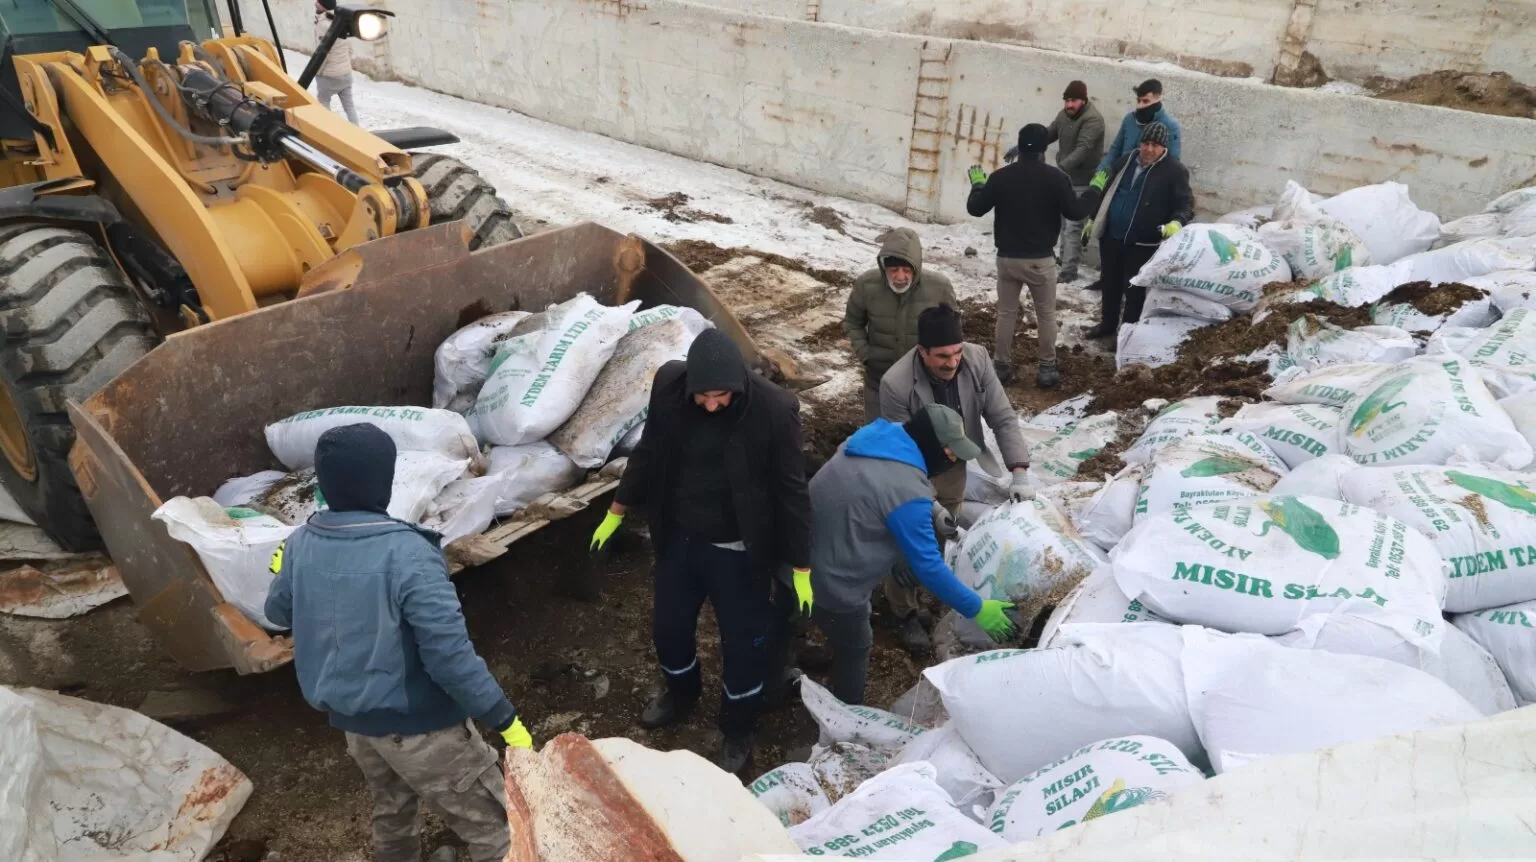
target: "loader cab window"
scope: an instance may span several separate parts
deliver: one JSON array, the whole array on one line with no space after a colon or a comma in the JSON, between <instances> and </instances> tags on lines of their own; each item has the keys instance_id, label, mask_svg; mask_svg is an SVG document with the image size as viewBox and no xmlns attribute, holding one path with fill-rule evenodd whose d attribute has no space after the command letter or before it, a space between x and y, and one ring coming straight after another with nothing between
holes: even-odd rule
<instances>
[{"instance_id":1,"label":"loader cab window","mask_svg":"<svg viewBox=\"0 0 1536 862\"><path fill-rule=\"evenodd\" d=\"M79 7L109 32L126 29L147 28L191 27L196 39L200 41L215 36L219 20L206 0L75 0ZM78 32L78 26L59 6L47 0L0 0L0 27L6 35L21 36Z\"/></svg>"}]
</instances>

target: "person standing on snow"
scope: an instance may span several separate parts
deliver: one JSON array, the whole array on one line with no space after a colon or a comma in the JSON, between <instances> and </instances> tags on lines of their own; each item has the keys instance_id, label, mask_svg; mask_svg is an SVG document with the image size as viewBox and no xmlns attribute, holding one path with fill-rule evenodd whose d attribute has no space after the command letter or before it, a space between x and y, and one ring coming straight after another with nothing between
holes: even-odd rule
<instances>
[{"instance_id":1,"label":"person standing on snow","mask_svg":"<svg viewBox=\"0 0 1536 862\"><path fill-rule=\"evenodd\" d=\"M360 125L353 101L353 73L351 63L351 49L349 40L342 38L335 41L315 77L317 100L330 111L333 96L339 99L345 115L352 125ZM316 0L315 32L317 41L323 40L333 21L336 0Z\"/></svg>"},{"instance_id":2,"label":"person standing on snow","mask_svg":"<svg viewBox=\"0 0 1536 862\"><path fill-rule=\"evenodd\" d=\"M1015 413L984 347L964 342L961 315L946 304L920 314L918 346L898 360L881 380L881 417L893 423L905 423L931 403L946 406L962 416L966 437L981 448L976 460L992 475L1005 475L984 445L982 421L992 428L1012 477L1010 493L1014 500L1033 499L1034 490L1027 477L1030 456ZM931 646L919 620L916 578L906 566L898 564L898 576L885 581L884 592L893 612L901 621L900 639L904 648L915 655L926 654ZM937 501L949 518L939 517L935 527L941 538L947 538L964 498L967 472L965 462L957 462L931 479Z\"/></svg>"},{"instance_id":3,"label":"person standing on snow","mask_svg":"<svg viewBox=\"0 0 1536 862\"><path fill-rule=\"evenodd\" d=\"M966 436L961 416L946 406L931 403L901 425L879 418L855 432L811 480L812 541L811 564L815 601L811 615L833 651L832 692L846 704L863 704L872 636L870 621L872 592L898 562L905 562L921 583L947 605L976 622L994 639L1006 639L1015 628L1004 612L1013 604L984 598L959 581L940 555L934 528L935 493L931 479L981 454L981 449ZM790 621L795 608L780 606L775 642L776 680L788 677Z\"/></svg>"},{"instance_id":4,"label":"person standing on snow","mask_svg":"<svg viewBox=\"0 0 1536 862\"><path fill-rule=\"evenodd\" d=\"M1088 338L1109 338L1117 333L1124 301L1124 323L1138 323L1145 298L1145 288L1130 281L1151 258L1162 241L1173 236L1193 218L1193 199L1188 172L1167 147L1169 132L1161 123L1152 123L1143 130L1140 149L1117 162L1096 217L1085 224L1084 234L1100 243L1103 291L1100 323L1086 332ZM1106 180L1102 174L1094 179L1094 186L1102 188Z\"/></svg>"},{"instance_id":5,"label":"person standing on snow","mask_svg":"<svg viewBox=\"0 0 1536 862\"><path fill-rule=\"evenodd\" d=\"M1043 161L1049 134L1044 125L1028 124L1018 134L1019 160L1002 166L989 178L978 164L968 170L972 186L966 208L973 217L981 217L996 208L993 233L997 252L997 313L993 362L998 376L1005 385L1016 378L1012 357L1015 330L1020 314L1020 292L1027 285L1037 318L1037 387L1053 388L1061 382L1056 356L1056 295L1057 271L1054 250L1063 220L1083 219L1092 213L1098 191L1090 189L1085 198L1079 198L1065 173Z\"/></svg>"},{"instance_id":6,"label":"person standing on snow","mask_svg":"<svg viewBox=\"0 0 1536 862\"><path fill-rule=\"evenodd\" d=\"M1089 100L1085 82L1074 80L1067 85L1063 95L1064 106L1048 128L1048 143L1057 143L1056 165L1069 177L1075 195L1080 197L1085 193L1103 155L1106 131L1102 115ZM1081 236L1082 220L1064 220L1060 238L1060 282L1071 282L1077 279L1083 244Z\"/></svg>"},{"instance_id":7,"label":"person standing on snow","mask_svg":"<svg viewBox=\"0 0 1536 862\"><path fill-rule=\"evenodd\" d=\"M923 267L921 242L916 232L908 228L897 228L886 233L877 257L877 268L865 272L854 282L847 301L844 328L858 358L864 367L864 418L867 423L879 416L879 389L882 376L898 358L916 345L918 316L926 309L945 303L958 305L952 285L946 276Z\"/></svg>"},{"instance_id":8,"label":"person standing on snow","mask_svg":"<svg viewBox=\"0 0 1536 862\"><path fill-rule=\"evenodd\" d=\"M607 515L592 537L591 548L600 549L611 537L631 507L644 507L657 560L652 637L667 687L643 709L639 724L650 730L680 721L694 709L703 688L696 642L698 616L706 599L712 604L720 632L723 672L719 725L724 738L717 765L734 774L750 764L753 732L760 707L767 664L767 640L773 625L773 591L778 569L792 570L791 585L807 606L811 603L810 512L797 398L749 369L735 344L717 329L704 330L692 344L684 361L663 364L655 376L643 434L629 461Z\"/></svg>"},{"instance_id":9,"label":"person standing on snow","mask_svg":"<svg viewBox=\"0 0 1536 862\"><path fill-rule=\"evenodd\" d=\"M496 754L468 721L471 716L498 733L509 746L532 748L532 739L502 689L471 645L456 591L450 582L438 534L387 516L397 454L393 440L375 425L364 423L329 429L318 440L315 461L319 487L328 505L282 543L272 558L273 582L263 611L274 624L292 629L295 670L306 702L329 715L331 725L345 732L347 751L361 769L373 797L372 840L374 862L412 862L420 858L420 801L429 803L467 845L473 862L500 862L509 851L503 779Z\"/></svg>"}]
</instances>

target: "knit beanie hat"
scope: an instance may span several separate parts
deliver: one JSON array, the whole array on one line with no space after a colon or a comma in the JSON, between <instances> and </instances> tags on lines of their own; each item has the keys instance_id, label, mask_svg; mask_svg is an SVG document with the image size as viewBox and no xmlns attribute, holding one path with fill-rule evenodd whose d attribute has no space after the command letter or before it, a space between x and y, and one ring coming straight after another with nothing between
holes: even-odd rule
<instances>
[{"instance_id":1,"label":"knit beanie hat","mask_svg":"<svg viewBox=\"0 0 1536 862\"><path fill-rule=\"evenodd\" d=\"M375 425L368 423L357 423L329 429L320 436L316 449L315 465L319 488L329 509L336 512L361 511L386 515L392 492L397 448L391 437Z\"/></svg>"},{"instance_id":2,"label":"knit beanie hat","mask_svg":"<svg viewBox=\"0 0 1536 862\"><path fill-rule=\"evenodd\" d=\"M918 320L918 344L925 348L945 347L963 343L964 339L961 315L948 304L941 304L921 311Z\"/></svg>"},{"instance_id":3,"label":"knit beanie hat","mask_svg":"<svg viewBox=\"0 0 1536 862\"><path fill-rule=\"evenodd\" d=\"M1064 100L1076 99L1086 101L1088 98L1088 91L1085 83L1079 80L1074 80L1069 83L1066 88L1063 95Z\"/></svg>"},{"instance_id":4,"label":"knit beanie hat","mask_svg":"<svg viewBox=\"0 0 1536 862\"><path fill-rule=\"evenodd\" d=\"M1018 137L1018 145L1020 153L1043 153L1047 150L1049 133L1046 127L1037 123L1031 123L1021 128Z\"/></svg>"},{"instance_id":5,"label":"knit beanie hat","mask_svg":"<svg viewBox=\"0 0 1536 862\"><path fill-rule=\"evenodd\" d=\"M695 339L688 352L686 363L686 390L689 395L712 391L727 391L738 394L746 391L747 377L748 372L740 351L730 338L718 329L711 328L705 330Z\"/></svg>"},{"instance_id":6,"label":"knit beanie hat","mask_svg":"<svg viewBox=\"0 0 1536 862\"><path fill-rule=\"evenodd\" d=\"M1140 143L1152 143L1167 147L1169 142L1169 132L1167 127L1160 122L1154 122L1144 126L1140 139Z\"/></svg>"}]
</instances>

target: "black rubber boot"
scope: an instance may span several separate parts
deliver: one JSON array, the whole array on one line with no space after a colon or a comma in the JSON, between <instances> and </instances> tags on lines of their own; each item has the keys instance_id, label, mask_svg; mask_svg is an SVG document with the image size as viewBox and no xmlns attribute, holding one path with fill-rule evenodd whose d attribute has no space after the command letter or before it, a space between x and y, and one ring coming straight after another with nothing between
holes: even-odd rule
<instances>
[{"instance_id":1,"label":"black rubber boot","mask_svg":"<svg viewBox=\"0 0 1536 862\"><path fill-rule=\"evenodd\" d=\"M724 771L736 775L741 773L748 768L752 761L752 739L750 735L727 736L723 739L721 748L715 762L718 767Z\"/></svg>"},{"instance_id":2,"label":"black rubber boot","mask_svg":"<svg viewBox=\"0 0 1536 862\"><path fill-rule=\"evenodd\" d=\"M1042 360L1038 363L1036 382L1037 388L1048 389L1056 388L1060 383L1061 377L1057 362L1053 360Z\"/></svg>"},{"instance_id":3,"label":"black rubber boot","mask_svg":"<svg viewBox=\"0 0 1536 862\"><path fill-rule=\"evenodd\" d=\"M1013 383L1016 379L1016 374L1012 365L996 360L993 361L994 368L1001 383L1005 385Z\"/></svg>"},{"instance_id":4,"label":"black rubber boot","mask_svg":"<svg viewBox=\"0 0 1536 862\"><path fill-rule=\"evenodd\" d=\"M641 727L647 729L658 729L685 720L692 712L697 702L696 700L679 705L670 690L664 690L661 694L651 700L642 711L639 721Z\"/></svg>"},{"instance_id":5,"label":"black rubber boot","mask_svg":"<svg viewBox=\"0 0 1536 862\"><path fill-rule=\"evenodd\" d=\"M904 650L915 658L922 658L928 656L931 652L931 642L927 633L924 629L917 614L914 613L902 620L897 636L899 642Z\"/></svg>"},{"instance_id":6,"label":"black rubber boot","mask_svg":"<svg viewBox=\"0 0 1536 862\"><path fill-rule=\"evenodd\" d=\"M1084 287L1085 290L1098 292L1102 290L1102 280L1097 280L1092 283Z\"/></svg>"},{"instance_id":7,"label":"black rubber boot","mask_svg":"<svg viewBox=\"0 0 1536 862\"><path fill-rule=\"evenodd\" d=\"M1089 339L1101 339L1113 337L1115 334L1115 329L1107 324L1101 323L1085 331L1084 336Z\"/></svg>"}]
</instances>

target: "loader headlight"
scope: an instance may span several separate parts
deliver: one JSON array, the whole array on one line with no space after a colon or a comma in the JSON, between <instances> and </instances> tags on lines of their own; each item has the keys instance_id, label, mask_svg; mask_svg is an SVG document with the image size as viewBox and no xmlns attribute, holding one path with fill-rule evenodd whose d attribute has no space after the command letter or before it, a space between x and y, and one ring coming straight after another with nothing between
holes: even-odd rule
<instances>
[{"instance_id":1,"label":"loader headlight","mask_svg":"<svg viewBox=\"0 0 1536 862\"><path fill-rule=\"evenodd\" d=\"M364 41L374 41L382 37L387 31L387 19L385 15L375 11L357 12L353 20L353 36Z\"/></svg>"}]
</instances>

